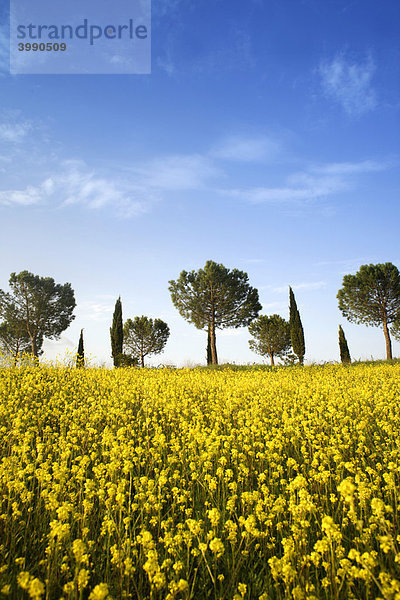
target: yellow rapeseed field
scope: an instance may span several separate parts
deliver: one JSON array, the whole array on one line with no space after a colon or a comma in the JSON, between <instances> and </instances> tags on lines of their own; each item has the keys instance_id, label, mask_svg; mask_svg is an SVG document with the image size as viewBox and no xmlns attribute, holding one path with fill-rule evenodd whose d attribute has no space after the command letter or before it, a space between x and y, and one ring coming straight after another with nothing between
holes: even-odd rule
<instances>
[{"instance_id":1,"label":"yellow rapeseed field","mask_svg":"<svg viewBox=\"0 0 400 600\"><path fill-rule=\"evenodd\" d=\"M388 364L233 370L70 369L45 366L0 369L0 598L65 600L156 599L270 600L363 599L400 600L400 540L399 499L400 446L400 364Z\"/></svg>"}]
</instances>

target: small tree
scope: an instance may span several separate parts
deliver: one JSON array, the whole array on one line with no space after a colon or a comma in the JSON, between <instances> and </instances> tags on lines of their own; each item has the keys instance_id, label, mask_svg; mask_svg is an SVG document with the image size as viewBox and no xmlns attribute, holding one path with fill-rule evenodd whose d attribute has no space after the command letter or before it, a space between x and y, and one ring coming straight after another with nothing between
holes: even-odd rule
<instances>
[{"instance_id":1,"label":"small tree","mask_svg":"<svg viewBox=\"0 0 400 600\"><path fill-rule=\"evenodd\" d=\"M256 339L248 341L250 348L255 352L263 356L269 355L271 361L271 365L274 365L274 356L283 358L289 351L291 347L290 326L288 322L277 314L275 314L269 317L264 315L260 316L249 325L249 332Z\"/></svg>"},{"instance_id":2,"label":"small tree","mask_svg":"<svg viewBox=\"0 0 400 600\"><path fill-rule=\"evenodd\" d=\"M122 353L120 356L119 363L118 367L134 367L138 366L138 358L128 354Z\"/></svg>"},{"instance_id":3,"label":"small tree","mask_svg":"<svg viewBox=\"0 0 400 600\"><path fill-rule=\"evenodd\" d=\"M342 286L337 295L339 303L339 308L344 316L351 322L374 326L382 326L385 338L387 360L392 359L392 349L390 335L388 326L400 319L400 274L396 266L391 263L377 264L362 265L355 275L344 275Z\"/></svg>"},{"instance_id":4,"label":"small tree","mask_svg":"<svg viewBox=\"0 0 400 600\"><path fill-rule=\"evenodd\" d=\"M346 338L343 330L340 324L339 326L339 345L341 362L344 364L348 364L351 363L351 359L349 350Z\"/></svg>"},{"instance_id":5,"label":"small tree","mask_svg":"<svg viewBox=\"0 0 400 600\"><path fill-rule=\"evenodd\" d=\"M113 317L112 326L110 329L111 344L113 361L114 367L120 366L122 351L123 353L123 330L122 311L122 307L121 298L119 297L116 302Z\"/></svg>"},{"instance_id":6,"label":"small tree","mask_svg":"<svg viewBox=\"0 0 400 600\"><path fill-rule=\"evenodd\" d=\"M128 319L124 325L123 333L124 337L124 348L126 353L134 358L139 358L143 368L144 366L144 358L149 355L154 354L158 354L162 352L164 348L170 333L168 325L160 319L152 319L145 316L135 317L134 320Z\"/></svg>"},{"instance_id":7,"label":"small tree","mask_svg":"<svg viewBox=\"0 0 400 600\"><path fill-rule=\"evenodd\" d=\"M82 368L85 366L84 353L83 329L81 329L78 347L76 363L76 367Z\"/></svg>"},{"instance_id":8,"label":"small tree","mask_svg":"<svg viewBox=\"0 0 400 600\"><path fill-rule=\"evenodd\" d=\"M204 268L190 272L182 271L179 278L175 281L170 281L169 289L171 293L172 302L184 318L195 325L199 329L208 330L210 334L211 356L212 364L218 364L216 344L216 329L235 328L248 325L258 314L261 309L257 290L249 286L247 274L236 269L230 270L223 266L212 261L207 261Z\"/></svg>"},{"instance_id":9,"label":"small tree","mask_svg":"<svg viewBox=\"0 0 400 600\"><path fill-rule=\"evenodd\" d=\"M304 364L305 347L304 333L300 317L295 298L293 291L291 287L289 287L289 318L291 341L293 349L293 352L297 355L300 365Z\"/></svg>"},{"instance_id":10,"label":"small tree","mask_svg":"<svg viewBox=\"0 0 400 600\"><path fill-rule=\"evenodd\" d=\"M56 284L53 278L48 277L44 278L24 270L20 274L12 273L10 277L9 284L12 290L11 294L0 290L0 312L1 316L14 332L20 332L22 322L29 337L31 354L35 357L39 357L43 338L58 339L60 335L69 325L74 318L73 313L76 304L73 291L69 283L62 284Z\"/></svg>"}]
</instances>

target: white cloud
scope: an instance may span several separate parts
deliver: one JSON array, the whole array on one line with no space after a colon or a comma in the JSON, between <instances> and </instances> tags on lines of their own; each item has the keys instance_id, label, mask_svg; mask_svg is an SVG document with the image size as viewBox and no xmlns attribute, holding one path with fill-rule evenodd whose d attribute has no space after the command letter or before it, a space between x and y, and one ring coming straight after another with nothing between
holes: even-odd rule
<instances>
[{"instance_id":1,"label":"white cloud","mask_svg":"<svg viewBox=\"0 0 400 600\"><path fill-rule=\"evenodd\" d=\"M110 319L115 307L115 303L93 302L86 301L88 302L81 302L79 305L79 310L80 316L88 320L99 321L110 321Z\"/></svg>"},{"instance_id":2,"label":"white cloud","mask_svg":"<svg viewBox=\"0 0 400 600\"><path fill-rule=\"evenodd\" d=\"M8 144L16 144L26 139L27 135L37 128L32 121L21 118L19 111L2 111L0 118L0 142Z\"/></svg>"},{"instance_id":3,"label":"white cloud","mask_svg":"<svg viewBox=\"0 0 400 600\"><path fill-rule=\"evenodd\" d=\"M356 163L349 162L333 163L314 167L312 170L319 173L334 175L349 175L361 173L370 173L383 171L391 167L395 164L392 160L383 161L365 160Z\"/></svg>"},{"instance_id":4,"label":"white cloud","mask_svg":"<svg viewBox=\"0 0 400 600\"><path fill-rule=\"evenodd\" d=\"M248 137L232 136L224 140L217 145L210 151L210 155L215 158L242 162L263 162L275 158L280 151L280 144L275 140L265 137Z\"/></svg>"},{"instance_id":5,"label":"white cloud","mask_svg":"<svg viewBox=\"0 0 400 600\"><path fill-rule=\"evenodd\" d=\"M43 349L46 351L51 350L55 350L64 349L65 347L70 348L74 348L78 345L66 336L62 336L57 340L45 339L43 343Z\"/></svg>"},{"instance_id":6,"label":"white cloud","mask_svg":"<svg viewBox=\"0 0 400 600\"><path fill-rule=\"evenodd\" d=\"M372 86L372 80L375 70L375 65L370 57L364 63L347 60L343 54L338 54L331 62L326 61L321 63L318 70L321 80L322 88L326 96L339 103L348 115L353 116L359 116L373 110L377 105L376 93Z\"/></svg>"},{"instance_id":7,"label":"white cloud","mask_svg":"<svg viewBox=\"0 0 400 600\"><path fill-rule=\"evenodd\" d=\"M192 155L169 155L153 159L110 174L89 168L83 161L70 160L64 161L55 168L54 174L42 180L39 184L27 186L21 189L11 189L0 191L0 205L27 205L52 203L56 206L82 205L90 209L98 209L111 206L120 216L128 217L143 213L154 203L160 200L162 193L193 190L205 188L211 180L224 175L222 171L214 165L210 158L199 154Z\"/></svg>"},{"instance_id":8,"label":"white cloud","mask_svg":"<svg viewBox=\"0 0 400 600\"><path fill-rule=\"evenodd\" d=\"M347 188L348 186L345 182L335 178L323 177L312 177L306 174L298 174L288 179L298 185L271 188L265 187L229 190L226 193L231 196L241 198L255 204L267 202L280 204L289 203L301 203L329 196Z\"/></svg>"},{"instance_id":9,"label":"white cloud","mask_svg":"<svg viewBox=\"0 0 400 600\"><path fill-rule=\"evenodd\" d=\"M32 127L29 123L25 122L26 123L14 123L16 124L8 123L0 123L0 140L2 141L14 143L20 142L30 131Z\"/></svg>"},{"instance_id":10,"label":"white cloud","mask_svg":"<svg viewBox=\"0 0 400 600\"><path fill-rule=\"evenodd\" d=\"M57 173L46 179L36 186L29 186L20 190L6 190L0 192L0 205L27 205L53 203L63 207L74 204L83 205L90 209L97 209L106 206L112 206L120 216L130 216L144 212L153 199L148 191L142 186L121 178L101 176L93 170L89 170L83 162L75 161L65 161Z\"/></svg>"},{"instance_id":11,"label":"white cloud","mask_svg":"<svg viewBox=\"0 0 400 600\"><path fill-rule=\"evenodd\" d=\"M307 202L333 196L339 193L353 188L357 184L353 176L381 171L391 168L396 163L392 160L382 161L365 160L358 162L329 163L324 165L312 166L304 171L290 174L282 186L278 187L256 187L252 188L219 190L224 194L256 204L268 202L272 204L303 204Z\"/></svg>"},{"instance_id":12,"label":"white cloud","mask_svg":"<svg viewBox=\"0 0 400 600\"><path fill-rule=\"evenodd\" d=\"M24 189L20 190L6 190L0 191L0 205L7 206L16 205L23 206L27 206L37 204L41 201L42 197L42 185L38 186L39 187L28 186Z\"/></svg>"},{"instance_id":13,"label":"white cloud","mask_svg":"<svg viewBox=\"0 0 400 600\"><path fill-rule=\"evenodd\" d=\"M132 170L138 177L141 184L147 188L160 189L167 191L181 191L197 189L204 187L210 180L222 175L221 170L217 168L209 158L199 154L191 155L171 155L157 158L132 168Z\"/></svg>"}]
</instances>

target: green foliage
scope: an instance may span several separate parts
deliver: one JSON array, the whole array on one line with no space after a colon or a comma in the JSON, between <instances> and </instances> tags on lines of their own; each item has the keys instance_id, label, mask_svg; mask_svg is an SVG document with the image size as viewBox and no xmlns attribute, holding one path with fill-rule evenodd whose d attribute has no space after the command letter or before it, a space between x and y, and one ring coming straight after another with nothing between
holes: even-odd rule
<instances>
[{"instance_id":1,"label":"green foliage","mask_svg":"<svg viewBox=\"0 0 400 600\"><path fill-rule=\"evenodd\" d=\"M400 342L400 318L399 320L395 321L392 326L391 328L391 332L396 340Z\"/></svg>"},{"instance_id":2,"label":"green foliage","mask_svg":"<svg viewBox=\"0 0 400 600\"><path fill-rule=\"evenodd\" d=\"M339 345L341 361L344 364L350 364L351 362L351 358L346 338L343 330L340 324L339 327Z\"/></svg>"},{"instance_id":3,"label":"green foliage","mask_svg":"<svg viewBox=\"0 0 400 600\"><path fill-rule=\"evenodd\" d=\"M337 295L339 303L339 308L344 316L351 322L374 326L383 326L386 343L387 358L392 359L391 343L388 325L400 319L400 273L396 266L389 262L382 264L376 264L362 265L355 275L344 275L342 286Z\"/></svg>"},{"instance_id":4,"label":"green foliage","mask_svg":"<svg viewBox=\"0 0 400 600\"><path fill-rule=\"evenodd\" d=\"M297 355L300 364L303 365L305 352L305 344L304 333L300 316L293 291L291 287L289 287L289 298L290 302L289 307L289 318L291 341L293 349L294 354Z\"/></svg>"},{"instance_id":5,"label":"green foliage","mask_svg":"<svg viewBox=\"0 0 400 600\"><path fill-rule=\"evenodd\" d=\"M0 313L15 339L26 340L24 330L25 329L29 337L31 353L36 357L40 354L43 338L58 339L60 335L70 324L74 317L72 313L76 305L73 291L69 283L62 284L56 284L53 278L48 277L44 278L23 270L20 274L12 273L9 280L9 285L12 290L11 294L0 290Z\"/></svg>"},{"instance_id":6,"label":"green foliage","mask_svg":"<svg viewBox=\"0 0 400 600\"><path fill-rule=\"evenodd\" d=\"M138 358L130 355L122 353L119 357L118 360L118 366L123 367L134 367L138 366Z\"/></svg>"},{"instance_id":7,"label":"green foliage","mask_svg":"<svg viewBox=\"0 0 400 600\"><path fill-rule=\"evenodd\" d=\"M76 367L80 368L84 368L85 364L84 355L84 346L83 333L83 329L81 329L79 341L78 346L77 356L76 363Z\"/></svg>"},{"instance_id":8,"label":"green foliage","mask_svg":"<svg viewBox=\"0 0 400 600\"><path fill-rule=\"evenodd\" d=\"M209 329L212 359L213 364L217 363L215 329L236 328L249 325L262 308L259 302L258 291L248 284L248 274L236 269L230 270L221 264L208 260L204 268L197 271L182 271L178 279L168 283L173 303L183 318L194 324L198 329Z\"/></svg>"},{"instance_id":9,"label":"green foliage","mask_svg":"<svg viewBox=\"0 0 400 600\"><path fill-rule=\"evenodd\" d=\"M158 354L162 352L165 346L170 333L168 325L160 319L152 319L145 316L136 316L133 320L128 319L124 325L123 331L124 343L124 347L126 354L134 359L140 359L141 365L144 368L144 358L149 355L154 354Z\"/></svg>"},{"instance_id":10,"label":"green foliage","mask_svg":"<svg viewBox=\"0 0 400 600\"><path fill-rule=\"evenodd\" d=\"M115 367L121 366L120 361L123 351L123 330L122 311L122 307L121 298L119 297L116 302L113 317L112 327L110 329L111 345L112 351L113 363Z\"/></svg>"},{"instance_id":11,"label":"green foliage","mask_svg":"<svg viewBox=\"0 0 400 600\"><path fill-rule=\"evenodd\" d=\"M381 326L384 319L390 324L400 317L400 274L396 266L390 263L372 265L362 265L356 275L344 275L342 287L338 292L339 308L344 316L351 322L375 326Z\"/></svg>"},{"instance_id":12,"label":"green foliage","mask_svg":"<svg viewBox=\"0 0 400 600\"><path fill-rule=\"evenodd\" d=\"M274 365L274 356L281 357L285 356L289 351L291 347L290 326L288 322L277 314L275 314L269 317L264 315L260 316L249 325L249 332L256 339L248 341L250 348L255 352L263 356L269 356L271 361L271 365Z\"/></svg>"},{"instance_id":13,"label":"green foliage","mask_svg":"<svg viewBox=\"0 0 400 600\"><path fill-rule=\"evenodd\" d=\"M6 312L5 321L0 324L0 348L2 352L16 358L19 354L29 353L31 348L31 344L25 323L16 317L16 313L13 306L9 306Z\"/></svg>"},{"instance_id":14,"label":"green foliage","mask_svg":"<svg viewBox=\"0 0 400 600\"><path fill-rule=\"evenodd\" d=\"M288 354L284 355L283 358L283 365L286 366L292 366L296 365L297 361L298 360L296 355L292 352L288 352Z\"/></svg>"}]
</instances>

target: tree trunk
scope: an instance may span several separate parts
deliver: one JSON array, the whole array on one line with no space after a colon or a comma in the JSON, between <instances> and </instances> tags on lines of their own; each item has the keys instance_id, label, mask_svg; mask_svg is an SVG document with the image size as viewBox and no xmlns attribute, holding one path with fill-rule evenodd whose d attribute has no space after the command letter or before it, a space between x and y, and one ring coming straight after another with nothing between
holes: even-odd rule
<instances>
[{"instance_id":1,"label":"tree trunk","mask_svg":"<svg viewBox=\"0 0 400 600\"><path fill-rule=\"evenodd\" d=\"M144 355L145 354L141 353L141 366L143 367L145 366L144 361Z\"/></svg>"},{"instance_id":2,"label":"tree trunk","mask_svg":"<svg viewBox=\"0 0 400 600\"><path fill-rule=\"evenodd\" d=\"M212 363L211 342L210 329L210 327L208 327L207 344L207 365L213 364Z\"/></svg>"},{"instance_id":3,"label":"tree trunk","mask_svg":"<svg viewBox=\"0 0 400 600\"><path fill-rule=\"evenodd\" d=\"M218 364L217 352L216 348L216 344L215 327L214 321L213 319L210 325L210 334L211 352L211 356L212 364Z\"/></svg>"},{"instance_id":4,"label":"tree trunk","mask_svg":"<svg viewBox=\"0 0 400 600\"><path fill-rule=\"evenodd\" d=\"M383 327L386 343L386 348L387 360L392 360L392 347L391 340L387 323L385 320L383 323Z\"/></svg>"},{"instance_id":5,"label":"tree trunk","mask_svg":"<svg viewBox=\"0 0 400 600\"><path fill-rule=\"evenodd\" d=\"M271 366L274 366L274 355L272 351L270 354Z\"/></svg>"},{"instance_id":6,"label":"tree trunk","mask_svg":"<svg viewBox=\"0 0 400 600\"><path fill-rule=\"evenodd\" d=\"M30 334L31 345L32 355L36 358L38 358L38 350L37 348L36 337L35 337Z\"/></svg>"}]
</instances>

